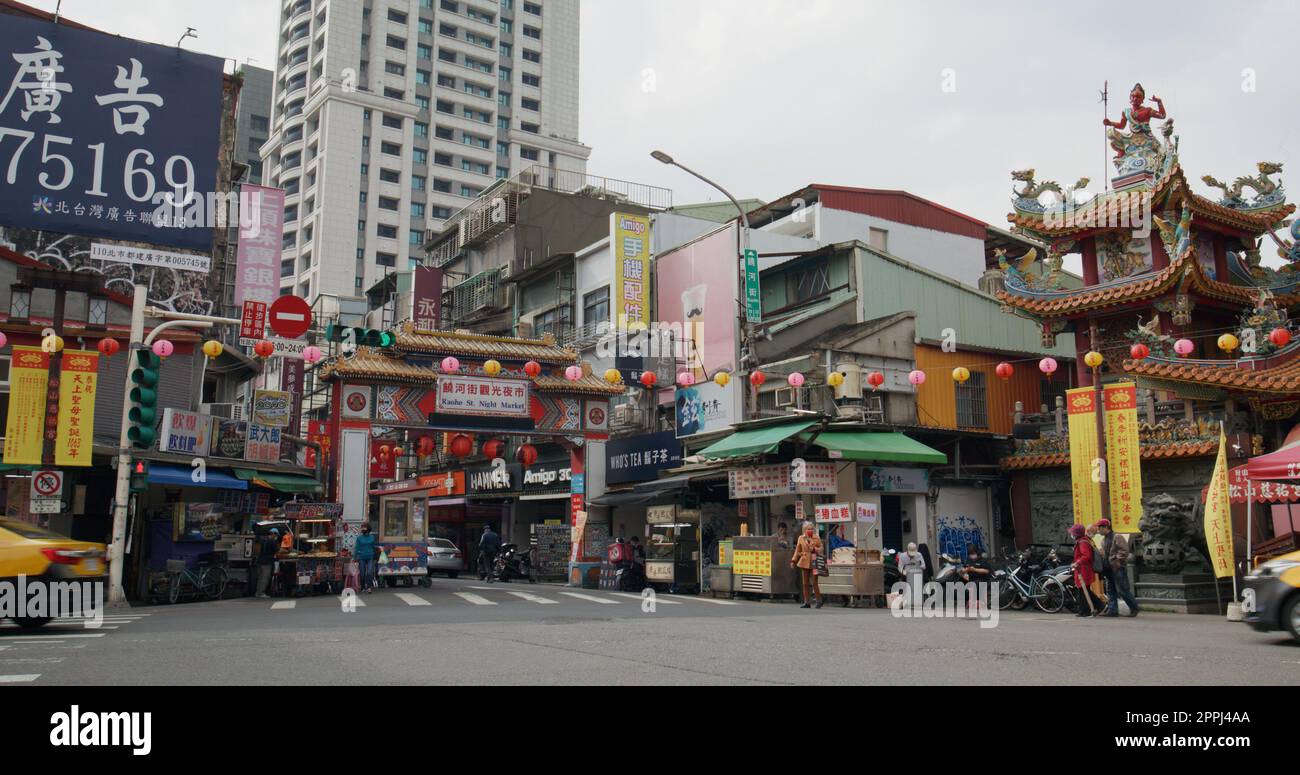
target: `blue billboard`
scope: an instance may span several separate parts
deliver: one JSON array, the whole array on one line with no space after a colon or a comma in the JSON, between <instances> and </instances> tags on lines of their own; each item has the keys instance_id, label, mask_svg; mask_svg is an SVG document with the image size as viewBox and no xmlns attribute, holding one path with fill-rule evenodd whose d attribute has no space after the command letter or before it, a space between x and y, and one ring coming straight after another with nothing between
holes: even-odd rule
<instances>
[{"instance_id":1,"label":"blue billboard","mask_svg":"<svg viewBox=\"0 0 1300 775\"><path fill-rule=\"evenodd\" d=\"M663 431L630 437L611 439L606 443L605 484L615 484L656 479L660 470L682 465L682 448L673 431Z\"/></svg>"},{"instance_id":2,"label":"blue billboard","mask_svg":"<svg viewBox=\"0 0 1300 775\"><path fill-rule=\"evenodd\" d=\"M215 189L222 104L223 59L34 19L7 15L0 27L0 205L0 224L207 251L211 250L213 225L208 202Z\"/></svg>"}]
</instances>

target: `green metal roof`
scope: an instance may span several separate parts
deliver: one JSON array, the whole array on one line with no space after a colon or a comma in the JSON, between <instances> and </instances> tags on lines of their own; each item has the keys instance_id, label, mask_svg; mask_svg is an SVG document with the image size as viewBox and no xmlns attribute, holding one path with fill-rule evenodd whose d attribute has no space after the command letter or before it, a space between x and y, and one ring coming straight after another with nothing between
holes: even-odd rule
<instances>
[{"instance_id":1,"label":"green metal roof","mask_svg":"<svg viewBox=\"0 0 1300 775\"><path fill-rule=\"evenodd\" d=\"M690 203L671 207L670 212L682 215L725 224L738 216L737 208L729 201L717 202ZM750 198L738 200L739 204L745 209L747 213L764 206L766 203L759 199Z\"/></svg>"},{"instance_id":2,"label":"green metal roof","mask_svg":"<svg viewBox=\"0 0 1300 775\"><path fill-rule=\"evenodd\" d=\"M901 433L893 432L842 432L828 431L814 437L812 443L834 453L832 457L857 461L869 461L923 463L943 465L948 462L945 454L912 439ZM802 434L801 439L807 441L812 434Z\"/></svg>"},{"instance_id":3,"label":"green metal roof","mask_svg":"<svg viewBox=\"0 0 1300 775\"><path fill-rule=\"evenodd\" d=\"M801 421L765 427L737 431L731 435L705 448L698 453L702 457L714 459L738 457L773 452L783 440L817 425L817 421Z\"/></svg>"},{"instance_id":4,"label":"green metal roof","mask_svg":"<svg viewBox=\"0 0 1300 775\"><path fill-rule=\"evenodd\" d=\"M233 468L233 472L239 479L252 482L264 487L286 493L312 493L321 491L321 485L315 478L298 475L277 473L238 468Z\"/></svg>"}]
</instances>

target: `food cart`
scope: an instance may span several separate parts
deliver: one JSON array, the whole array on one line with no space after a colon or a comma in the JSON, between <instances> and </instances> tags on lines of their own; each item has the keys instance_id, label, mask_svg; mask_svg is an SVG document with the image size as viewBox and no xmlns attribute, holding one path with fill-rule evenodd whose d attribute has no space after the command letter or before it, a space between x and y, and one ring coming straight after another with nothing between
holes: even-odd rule
<instances>
[{"instance_id":1,"label":"food cart","mask_svg":"<svg viewBox=\"0 0 1300 775\"><path fill-rule=\"evenodd\" d=\"M732 539L732 561L731 572L734 578L734 593L764 595L771 599L785 595L799 596L801 591L799 570L789 564L794 549L782 547L778 536L737 536Z\"/></svg>"},{"instance_id":2,"label":"food cart","mask_svg":"<svg viewBox=\"0 0 1300 775\"><path fill-rule=\"evenodd\" d=\"M666 587L671 592L687 591L698 592L701 586L701 564L699 534L701 511L672 504L647 507L646 521L649 538L646 547L646 581L654 588Z\"/></svg>"},{"instance_id":3,"label":"food cart","mask_svg":"<svg viewBox=\"0 0 1300 775\"><path fill-rule=\"evenodd\" d=\"M300 596L317 592L340 593L343 585L343 560L338 544L341 537L336 527L342 516L342 503L307 503L289 502L282 507L282 515L293 538L293 547L278 554L286 587L293 589L293 594Z\"/></svg>"},{"instance_id":4,"label":"food cart","mask_svg":"<svg viewBox=\"0 0 1300 775\"><path fill-rule=\"evenodd\" d=\"M730 597L734 597L732 565L733 540L719 540L718 545L718 559L716 563L710 566L709 571L710 582L709 587L712 597L716 598L719 593L725 593Z\"/></svg>"},{"instance_id":5,"label":"food cart","mask_svg":"<svg viewBox=\"0 0 1300 775\"><path fill-rule=\"evenodd\" d=\"M864 529L871 527L878 519L878 508L875 503L819 503L815 508L815 521L831 530L841 525L851 529L848 537L856 547L843 547L830 551L829 546L829 531L822 544L828 549L827 575L819 579L819 587L823 596L843 596L845 605L858 606L860 600L866 598L875 603L884 601L884 564L879 550L858 548L860 526Z\"/></svg>"},{"instance_id":6,"label":"food cart","mask_svg":"<svg viewBox=\"0 0 1300 775\"><path fill-rule=\"evenodd\" d=\"M429 485L420 479L397 484L405 486L395 490L379 490L379 526L376 550L379 554L376 569L377 580L386 586L415 585L429 586L431 582L428 572L428 545L426 535L426 520L429 497Z\"/></svg>"}]
</instances>

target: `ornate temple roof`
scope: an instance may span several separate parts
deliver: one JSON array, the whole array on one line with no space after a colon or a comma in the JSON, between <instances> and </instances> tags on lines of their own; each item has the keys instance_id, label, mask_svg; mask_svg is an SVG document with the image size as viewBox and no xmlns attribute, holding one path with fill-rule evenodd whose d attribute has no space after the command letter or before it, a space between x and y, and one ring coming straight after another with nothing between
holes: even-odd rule
<instances>
[{"instance_id":1,"label":"ornate temple roof","mask_svg":"<svg viewBox=\"0 0 1300 775\"><path fill-rule=\"evenodd\" d=\"M1140 449L1141 460L1149 460L1206 456L1216 454L1218 449L1218 440L1195 440L1191 441L1144 445ZM1041 454L1016 455L1003 458L1000 463L1002 468L1012 470L1021 470L1070 466L1070 458L1067 452Z\"/></svg>"},{"instance_id":2,"label":"ornate temple roof","mask_svg":"<svg viewBox=\"0 0 1300 775\"><path fill-rule=\"evenodd\" d=\"M412 320L400 322L395 329L396 341L392 348L395 352L428 355L451 355L522 362L532 360L542 363L569 364L577 362L578 358L576 351L556 345L553 337L548 335L540 339L531 339L494 336L463 331L443 331L429 332L416 329Z\"/></svg>"},{"instance_id":3,"label":"ornate temple roof","mask_svg":"<svg viewBox=\"0 0 1300 775\"><path fill-rule=\"evenodd\" d=\"M350 379L372 382L435 385L440 373L432 367L407 362L401 354L388 354L371 347L360 347L353 356L330 358L317 367L318 377L323 380ZM585 372L579 380L570 380L564 377L543 374L531 380L538 391L550 393L583 393L597 395L619 395L627 388L624 384L612 385L601 378Z\"/></svg>"},{"instance_id":4,"label":"ornate temple roof","mask_svg":"<svg viewBox=\"0 0 1300 775\"><path fill-rule=\"evenodd\" d=\"M1129 374L1182 382L1186 382L1244 392L1271 394L1300 394L1300 345L1292 345L1279 357L1210 361L1190 361L1149 357L1140 361L1124 360L1123 370Z\"/></svg>"}]
</instances>

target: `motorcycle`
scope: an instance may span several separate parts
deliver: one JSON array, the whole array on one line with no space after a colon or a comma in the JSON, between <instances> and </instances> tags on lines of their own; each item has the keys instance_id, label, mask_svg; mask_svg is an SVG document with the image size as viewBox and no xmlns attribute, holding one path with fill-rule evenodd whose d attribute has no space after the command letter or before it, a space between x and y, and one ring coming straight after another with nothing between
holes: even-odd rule
<instances>
[{"instance_id":1,"label":"motorcycle","mask_svg":"<svg viewBox=\"0 0 1300 775\"><path fill-rule=\"evenodd\" d=\"M626 592L640 592L646 587L646 578L643 565L630 560L617 564L615 571L615 586L618 590Z\"/></svg>"},{"instance_id":2,"label":"motorcycle","mask_svg":"<svg viewBox=\"0 0 1300 775\"><path fill-rule=\"evenodd\" d=\"M961 575L964 568L964 564L960 558L945 553L940 555L941 565L939 572L934 575L933 581L943 584L962 581Z\"/></svg>"},{"instance_id":3,"label":"motorcycle","mask_svg":"<svg viewBox=\"0 0 1300 775\"><path fill-rule=\"evenodd\" d=\"M496 558L493 569L496 580L507 582L515 578L526 579L531 583L536 583L532 571L532 557L533 551L531 547L522 551L519 550L516 544L503 544Z\"/></svg>"}]
</instances>

